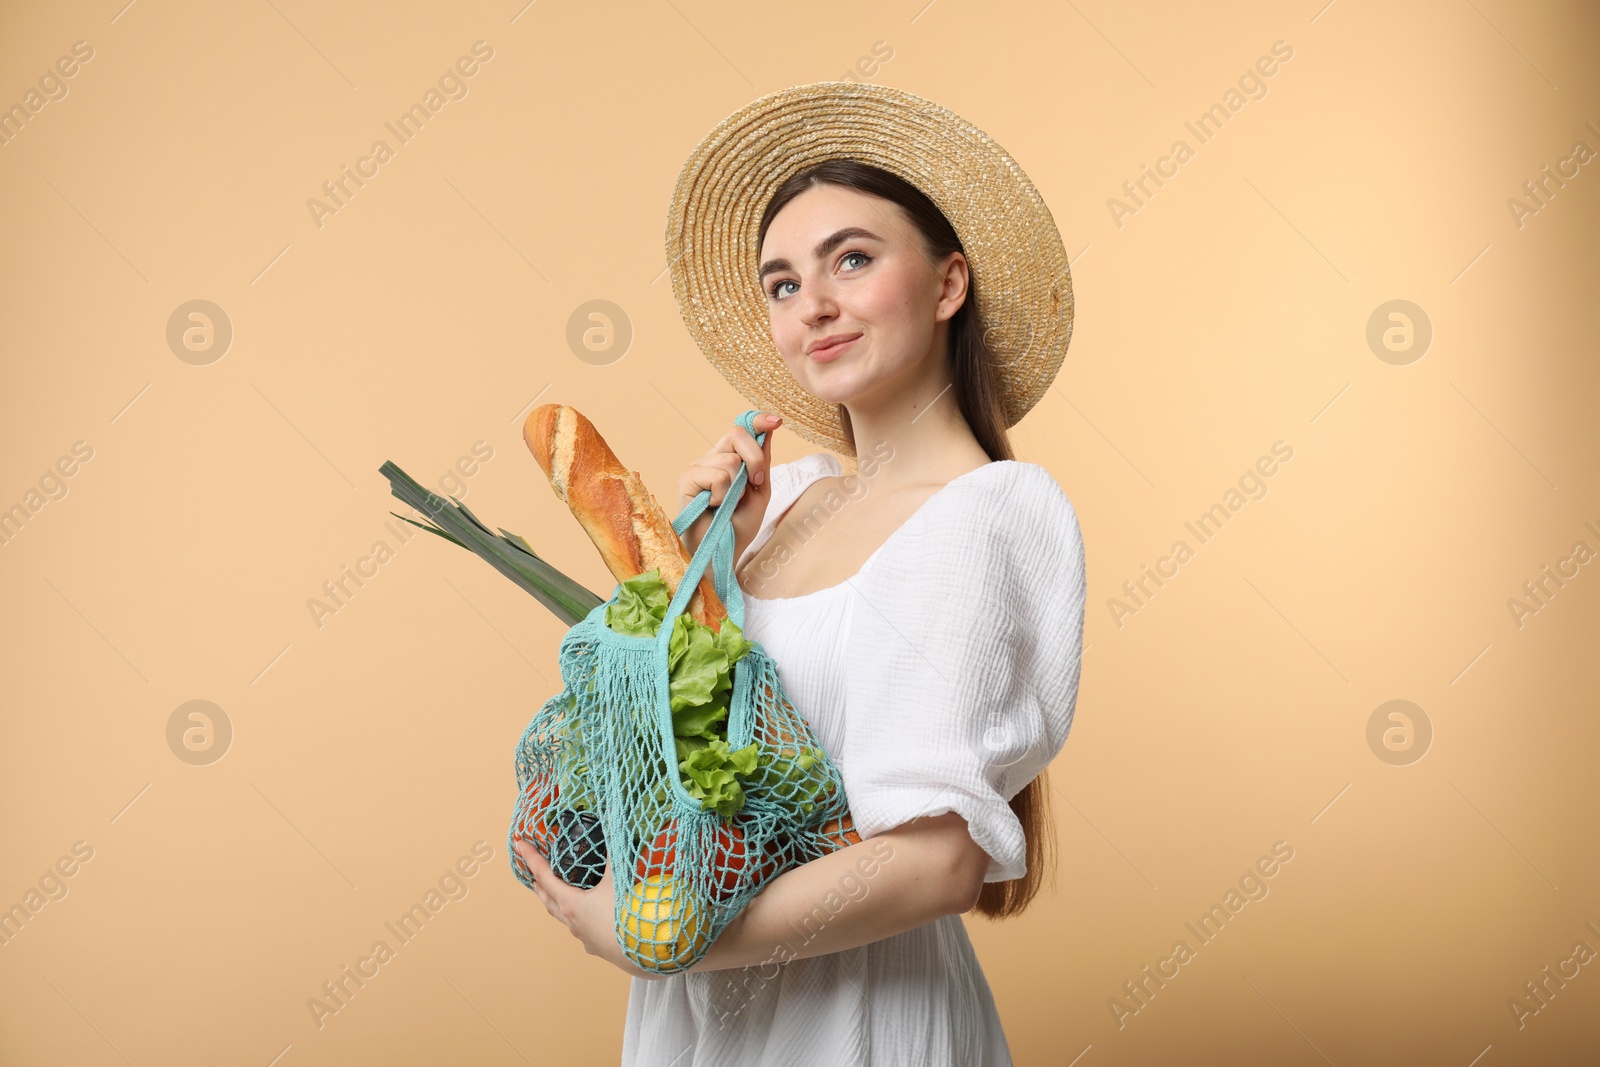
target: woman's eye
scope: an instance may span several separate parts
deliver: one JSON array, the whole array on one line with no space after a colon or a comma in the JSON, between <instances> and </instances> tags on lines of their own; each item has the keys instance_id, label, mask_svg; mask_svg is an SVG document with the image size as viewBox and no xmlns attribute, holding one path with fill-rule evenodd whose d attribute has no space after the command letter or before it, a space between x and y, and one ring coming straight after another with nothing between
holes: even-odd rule
<instances>
[{"instance_id":1,"label":"woman's eye","mask_svg":"<svg viewBox=\"0 0 1600 1067\"><path fill-rule=\"evenodd\" d=\"M768 294L775 300L782 299L779 290L783 285L794 285L799 284L789 279L785 279L774 282L768 289ZM871 262L872 257L864 253L853 251L845 254L840 260L841 264L848 260L858 258L863 261L862 265Z\"/></svg>"}]
</instances>

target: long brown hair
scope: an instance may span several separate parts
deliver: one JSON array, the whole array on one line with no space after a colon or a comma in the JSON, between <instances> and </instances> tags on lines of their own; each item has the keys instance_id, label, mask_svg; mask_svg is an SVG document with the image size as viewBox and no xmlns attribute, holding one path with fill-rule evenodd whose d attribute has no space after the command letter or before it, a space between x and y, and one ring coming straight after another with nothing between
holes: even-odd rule
<instances>
[{"instance_id":1,"label":"long brown hair","mask_svg":"<svg viewBox=\"0 0 1600 1067\"><path fill-rule=\"evenodd\" d=\"M977 280L969 271L966 299L948 322L948 358L957 408L991 461L1015 459L1008 435L997 364L988 347L977 301ZM825 160L798 173L782 184L764 210L758 233L758 248L778 212L801 192L816 185L829 184L850 188L898 204L921 235L925 255L933 262L963 248L955 230L941 210L916 186L886 170L852 159ZM1012 798L1009 805L1023 827L1026 843L1026 871L1022 878L983 884L975 910L992 919L1020 915L1040 889L1047 870L1055 888L1056 839L1047 768ZM836 409L853 451L855 443L847 408L841 404Z\"/></svg>"}]
</instances>

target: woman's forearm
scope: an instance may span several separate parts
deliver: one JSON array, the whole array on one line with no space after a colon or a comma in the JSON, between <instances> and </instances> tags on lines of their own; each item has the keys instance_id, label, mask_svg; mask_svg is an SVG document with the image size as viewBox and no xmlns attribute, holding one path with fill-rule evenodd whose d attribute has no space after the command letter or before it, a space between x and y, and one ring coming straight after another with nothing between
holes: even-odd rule
<instances>
[{"instance_id":1,"label":"woman's forearm","mask_svg":"<svg viewBox=\"0 0 1600 1067\"><path fill-rule=\"evenodd\" d=\"M827 954L877 941L965 909L970 901L963 899L964 877L955 862L944 827L909 824L795 867L770 882L723 932L693 972L750 967Z\"/></svg>"}]
</instances>

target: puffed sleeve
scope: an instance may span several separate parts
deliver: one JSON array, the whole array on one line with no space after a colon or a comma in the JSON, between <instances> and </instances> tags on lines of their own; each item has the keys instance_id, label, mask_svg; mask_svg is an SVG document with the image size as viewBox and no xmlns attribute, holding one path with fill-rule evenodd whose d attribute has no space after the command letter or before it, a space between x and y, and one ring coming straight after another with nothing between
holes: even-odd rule
<instances>
[{"instance_id":1,"label":"puffed sleeve","mask_svg":"<svg viewBox=\"0 0 1600 1067\"><path fill-rule=\"evenodd\" d=\"M966 820L973 839L991 858L985 882L1019 879L1025 872L1026 838L1009 802L1059 754L1070 729L1077 699L1085 609L1085 567L1081 533L1074 508L1048 470L1036 464L1005 460L1003 469L980 468L946 484L886 542L866 574L853 578L848 640L845 647L846 741L837 756L854 823L865 839L917 818L958 811Z\"/></svg>"}]
</instances>

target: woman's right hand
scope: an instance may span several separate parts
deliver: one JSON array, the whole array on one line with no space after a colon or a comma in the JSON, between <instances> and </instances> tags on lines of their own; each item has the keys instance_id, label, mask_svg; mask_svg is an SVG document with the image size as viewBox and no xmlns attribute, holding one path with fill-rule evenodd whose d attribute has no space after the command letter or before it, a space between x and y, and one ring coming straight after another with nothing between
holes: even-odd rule
<instances>
[{"instance_id":1,"label":"woman's right hand","mask_svg":"<svg viewBox=\"0 0 1600 1067\"><path fill-rule=\"evenodd\" d=\"M748 469L747 484L735 509L732 521L735 538L735 562L752 541L763 521L771 494L768 480L773 434L782 421L781 417L762 412L754 418L755 431L766 434L764 445L758 445L754 436L737 424L680 474L680 511L705 490L711 490L710 506L684 533L683 540L691 553L697 549L714 516L711 510L723 501L742 462Z\"/></svg>"}]
</instances>

